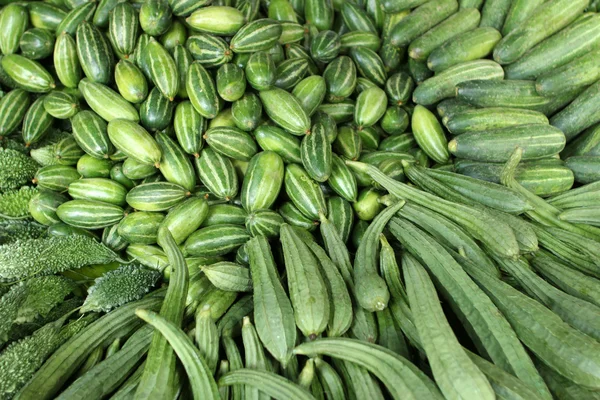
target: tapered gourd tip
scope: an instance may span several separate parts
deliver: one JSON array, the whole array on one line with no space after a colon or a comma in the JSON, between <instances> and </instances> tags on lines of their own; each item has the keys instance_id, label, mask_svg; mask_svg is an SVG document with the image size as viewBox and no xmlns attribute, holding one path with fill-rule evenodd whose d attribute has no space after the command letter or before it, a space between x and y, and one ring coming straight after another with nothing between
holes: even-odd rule
<instances>
[{"instance_id":1,"label":"tapered gourd tip","mask_svg":"<svg viewBox=\"0 0 600 400\"><path fill-rule=\"evenodd\" d=\"M451 140L448 144L448 150L453 153L456 152L458 145L456 140Z\"/></svg>"}]
</instances>

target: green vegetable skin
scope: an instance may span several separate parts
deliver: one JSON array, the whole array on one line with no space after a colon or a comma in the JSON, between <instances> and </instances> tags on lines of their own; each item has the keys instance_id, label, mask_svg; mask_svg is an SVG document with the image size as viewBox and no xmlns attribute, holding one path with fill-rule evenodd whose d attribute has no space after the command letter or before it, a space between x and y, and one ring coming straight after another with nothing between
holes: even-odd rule
<instances>
[{"instance_id":1,"label":"green vegetable skin","mask_svg":"<svg viewBox=\"0 0 600 400\"><path fill-rule=\"evenodd\" d=\"M2 1L0 13L0 322L0 399L188 398L275 399L516 399L539 400L596 398L600 382L600 215L599 0L154 0L144 1L100 0Z\"/></svg>"}]
</instances>

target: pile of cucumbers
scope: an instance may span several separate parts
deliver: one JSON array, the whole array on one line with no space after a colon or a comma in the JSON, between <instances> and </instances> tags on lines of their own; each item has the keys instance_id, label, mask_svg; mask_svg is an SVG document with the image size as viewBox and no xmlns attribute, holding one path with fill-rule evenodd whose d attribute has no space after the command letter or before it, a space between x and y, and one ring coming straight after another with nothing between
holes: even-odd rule
<instances>
[{"instance_id":1,"label":"pile of cucumbers","mask_svg":"<svg viewBox=\"0 0 600 400\"><path fill-rule=\"evenodd\" d=\"M600 400L600 0L0 0L0 399L282 399L455 399Z\"/></svg>"}]
</instances>

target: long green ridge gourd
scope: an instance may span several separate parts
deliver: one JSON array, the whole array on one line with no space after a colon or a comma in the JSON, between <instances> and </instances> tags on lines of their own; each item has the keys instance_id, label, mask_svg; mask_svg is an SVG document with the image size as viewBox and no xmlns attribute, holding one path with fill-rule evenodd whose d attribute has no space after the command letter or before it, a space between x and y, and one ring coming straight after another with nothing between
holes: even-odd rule
<instances>
[{"instance_id":1,"label":"long green ridge gourd","mask_svg":"<svg viewBox=\"0 0 600 400\"><path fill-rule=\"evenodd\" d=\"M294 309L296 324L305 336L311 339L318 337L326 328L329 321L330 309L330 301L325 283L319 267L319 263L317 259L308 247L300 238L290 225L284 223L281 227L281 238L291 302Z\"/></svg>"},{"instance_id":2,"label":"long green ridge gourd","mask_svg":"<svg viewBox=\"0 0 600 400\"><path fill-rule=\"evenodd\" d=\"M248 249L251 274L253 283L254 317L257 332L263 344L273 357L279 361L285 366L289 361L292 350L296 342L296 327L292 305L282 285L268 241L264 236L258 236L248 241Z\"/></svg>"},{"instance_id":3,"label":"long green ridge gourd","mask_svg":"<svg viewBox=\"0 0 600 400\"><path fill-rule=\"evenodd\" d=\"M388 227L393 235L408 248L413 255L422 260L424 265L444 288L442 292L448 299L460 318L465 321L465 326L469 326L468 332L478 347L485 351L492 360L521 379L544 393L545 386L527 353L517 338L515 332L507 320L499 313L498 309L485 294L469 277L461 267L444 248L431 237L421 231L408 221L395 217L391 221ZM495 276L481 269L486 275Z\"/></svg>"},{"instance_id":4,"label":"long green ridge gourd","mask_svg":"<svg viewBox=\"0 0 600 400\"><path fill-rule=\"evenodd\" d=\"M400 200L383 211L374 219L365 232L355 256L354 265L355 296L360 306L371 312L380 311L386 308L390 295L389 291L384 279L380 276L377 270L378 264L377 252L378 252L379 237L389 221L404 205L406 201Z\"/></svg>"},{"instance_id":5,"label":"long green ridge gourd","mask_svg":"<svg viewBox=\"0 0 600 400\"><path fill-rule=\"evenodd\" d=\"M217 386L207 365L199 350L194 345L191 340L181 329L158 314L151 311L139 310L135 314L154 327L164 336L178 356L182 363L190 380L190 384L193 393L194 399L220 399Z\"/></svg>"},{"instance_id":6,"label":"long green ridge gourd","mask_svg":"<svg viewBox=\"0 0 600 400\"><path fill-rule=\"evenodd\" d=\"M349 166L359 171L367 173L373 179L388 190L392 194L400 198L408 199L442 214L465 228L469 233L483 242L493 251L504 257L513 257L519 254L518 245L514 233L510 227L496 218L480 209L466 206L444 200L438 197L411 187L388 177L375 167L365 163L346 161ZM490 232L488 226L495 226L494 232Z\"/></svg>"},{"instance_id":7,"label":"long green ridge gourd","mask_svg":"<svg viewBox=\"0 0 600 400\"><path fill-rule=\"evenodd\" d=\"M176 359L174 352L166 338L159 331L155 331L149 350L143 374L134 398L143 398L171 396L177 391L176 382L177 378ZM165 252L172 269L166 295L160 311L160 316L179 327L183 320L189 278L187 264L172 235L166 227L161 227L158 233L158 242Z\"/></svg>"},{"instance_id":8,"label":"long green ridge gourd","mask_svg":"<svg viewBox=\"0 0 600 400\"><path fill-rule=\"evenodd\" d=\"M539 358L543 360L550 368L578 384L590 388L598 388L600 384L599 372L598 366L600 362L600 347L595 340L570 326L550 310L535 300L527 296L505 283L479 270L466 259L462 264L473 278L492 299L514 328L521 341Z\"/></svg>"},{"instance_id":9,"label":"long green ridge gourd","mask_svg":"<svg viewBox=\"0 0 600 400\"><path fill-rule=\"evenodd\" d=\"M425 269L409 254L404 254L403 259L404 279L414 322L431 366L433 375L441 390L446 398L467 398L472 396L481 399L491 399L495 398L492 388L483 374L469 358L458 341L444 315L438 299L434 285Z\"/></svg>"},{"instance_id":10,"label":"long green ridge gourd","mask_svg":"<svg viewBox=\"0 0 600 400\"><path fill-rule=\"evenodd\" d=\"M442 395L430 379L409 361L395 353L381 346L347 338L324 338L301 344L294 349L294 353L307 355L320 354L348 361L360 365L381 380L390 393L393 399L443 399Z\"/></svg>"}]
</instances>

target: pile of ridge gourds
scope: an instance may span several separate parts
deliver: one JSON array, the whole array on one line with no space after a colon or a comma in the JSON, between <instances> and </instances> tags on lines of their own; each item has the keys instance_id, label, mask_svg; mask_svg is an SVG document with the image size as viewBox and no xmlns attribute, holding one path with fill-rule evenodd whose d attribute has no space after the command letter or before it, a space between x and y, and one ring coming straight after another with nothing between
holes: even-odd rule
<instances>
[{"instance_id":1,"label":"pile of ridge gourds","mask_svg":"<svg viewBox=\"0 0 600 400\"><path fill-rule=\"evenodd\" d=\"M0 400L80 399L365 400L600 400L600 0L586 0L0 0Z\"/></svg>"}]
</instances>

